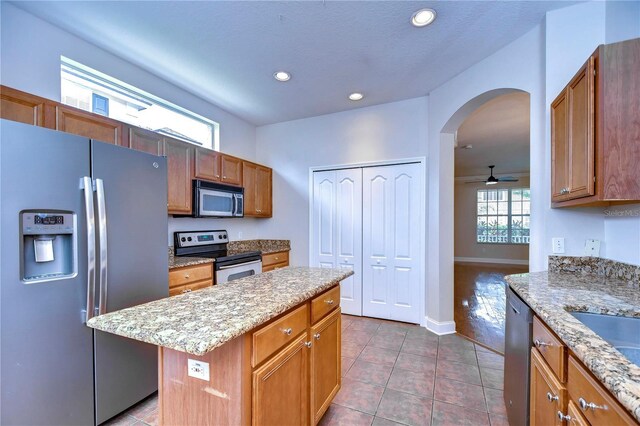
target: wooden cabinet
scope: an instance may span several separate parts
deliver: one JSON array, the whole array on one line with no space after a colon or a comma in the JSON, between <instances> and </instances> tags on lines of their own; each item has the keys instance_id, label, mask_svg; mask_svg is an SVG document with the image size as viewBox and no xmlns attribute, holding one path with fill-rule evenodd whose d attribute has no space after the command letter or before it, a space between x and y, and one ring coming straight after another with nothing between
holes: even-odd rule
<instances>
[{"instance_id":1,"label":"wooden cabinet","mask_svg":"<svg viewBox=\"0 0 640 426\"><path fill-rule=\"evenodd\" d=\"M122 145L123 124L115 120L75 108L64 105L56 105L56 129L65 132L75 134L100 141L118 145Z\"/></svg>"},{"instance_id":2,"label":"wooden cabinet","mask_svg":"<svg viewBox=\"0 0 640 426\"><path fill-rule=\"evenodd\" d=\"M245 216L258 217L272 217L272 169L251 162L243 161L243 184L245 191L244 195L245 203Z\"/></svg>"},{"instance_id":3,"label":"wooden cabinet","mask_svg":"<svg viewBox=\"0 0 640 426\"><path fill-rule=\"evenodd\" d=\"M217 151L201 148L196 148L195 153L195 178L219 182L221 179L221 159L223 155Z\"/></svg>"},{"instance_id":4,"label":"wooden cabinet","mask_svg":"<svg viewBox=\"0 0 640 426\"><path fill-rule=\"evenodd\" d=\"M308 372L308 364L309 350L306 344L307 335L305 333L253 373L252 418L252 425L309 425L308 403L309 399Z\"/></svg>"},{"instance_id":5,"label":"wooden cabinet","mask_svg":"<svg viewBox=\"0 0 640 426\"><path fill-rule=\"evenodd\" d=\"M191 202L192 194L193 163L194 145L170 138L164 136L163 153L167 158L168 188L168 214L190 214L192 210L192 204Z\"/></svg>"},{"instance_id":6,"label":"wooden cabinet","mask_svg":"<svg viewBox=\"0 0 640 426\"><path fill-rule=\"evenodd\" d=\"M317 424L325 413L341 386L341 352L340 348L341 334L341 313L338 309L311 328L311 340L313 344L311 354L311 362L310 369L311 373L310 388L311 393L310 397L312 424Z\"/></svg>"},{"instance_id":7,"label":"wooden cabinet","mask_svg":"<svg viewBox=\"0 0 640 426\"><path fill-rule=\"evenodd\" d=\"M282 347L304 332L306 334L309 312L308 307L304 305L255 332L252 336L253 342L253 347L252 364L254 367L262 362Z\"/></svg>"},{"instance_id":8,"label":"wooden cabinet","mask_svg":"<svg viewBox=\"0 0 640 426\"><path fill-rule=\"evenodd\" d=\"M572 426L589 426L588 420L582 415L578 407L571 399L568 403L567 412L568 417L567 422Z\"/></svg>"},{"instance_id":9,"label":"wooden cabinet","mask_svg":"<svg viewBox=\"0 0 640 426\"><path fill-rule=\"evenodd\" d=\"M169 295L172 296L197 290L209 287L213 285L213 268L211 263L171 269L169 272Z\"/></svg>"},{"instance_id":10,"label":"wooden cabinet","mask_svg":"<svg viewBox=\"0 0 640 426\"><path fill-rule=\"evenodd\" d=\"M4 86L0 86L0 117L4 119L20 122L27 124L50 128L55 128L55 105L51 102L45 99L14 89Z\"/></svg>"},{"instance_id":11,"label":"wooden cabinet","mask_svg":"<svg viewBox=\"0 0 640 426\"><path fill-rule=\"evenodd\" d=\"M220 181L227 184L239 186L242 186L242 161L241 159L223 154L221 154L221 175Z\"/></svg>"},{"instance_id":12,"label":"wooden cabinet","mask_svg":"<svg viewBox=\"0 0 640 426\"><path fill-rule=\"evenodd\" d=\"M565 408L566 390L548 366L536 348L532 348L531 353L530 399L530 426L542 426L561 425L562 423L557 414L559 411L565 413Z\"/></svg>"},{"instance_id":13,"label":"wooden cabinet","mask_svg":"<svg viewBox=\"0 0 640 426\"><path fill-rule=\"evenodd\" d=\"M604 205L615 203L625 203L640 200L640 168L636 167L640 160L640 123L637 118L640 112L640 38L618 43L600 46L580 69L551 105L552 201L553 207Z\"/></svg>"},{"instance_id":14,"label":"wooden cabinet","mask_svg":"<svg viewBox=\"0 0 640 426\"><path fill-rule=\"evenodd\" d=\"M262 272L267 272L272 270L289 266L289 251L280 251L282 252L277 252L266 254L262 256Z\"/></svg>"},{"instance_id":15,"label":"wooden cabinet","mask_svg":"<svg viewBox=\"0 0 640 426\"><path fill-rule=\"evenodd\" d=\"M161 134L137 127L129 127L128 138L127 144L128 148L156 155L163 155L163 137Z\"/></svg>"}]
</instances>

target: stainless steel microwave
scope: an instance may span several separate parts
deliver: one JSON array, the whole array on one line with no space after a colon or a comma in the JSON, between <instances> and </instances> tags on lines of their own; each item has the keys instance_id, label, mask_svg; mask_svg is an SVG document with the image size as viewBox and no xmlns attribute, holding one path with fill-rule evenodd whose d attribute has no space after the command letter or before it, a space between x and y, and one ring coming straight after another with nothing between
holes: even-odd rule
<instances>
[{"instance_id":1,"label":"stainless steel microwave","mask_svg":"<svg viewBox=\"0 0 640 426\"><path fill-rule=\"evenodd\" d=\"M192 217L243 217L244 213L244 188L198 180L193 180L193 197L192 201L193 205Z\"/></svg>"}]
</instances>

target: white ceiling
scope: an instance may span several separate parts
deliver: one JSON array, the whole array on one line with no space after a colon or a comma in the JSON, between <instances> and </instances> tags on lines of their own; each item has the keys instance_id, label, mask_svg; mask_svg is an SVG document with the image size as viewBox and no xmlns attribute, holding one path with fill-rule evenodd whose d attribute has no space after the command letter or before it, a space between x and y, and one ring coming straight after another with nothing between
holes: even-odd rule
<instances>
[{"instance_id":1,"label":"white ceiling","mask_svg":"<svg viewBox=\"0 0 640 426\"><path fill-rule=\"evenodd\" d=\"M426 95L430 91L540 23L546 11L575 3L563 1L290 1L45 1L20 1L13 4L95 44L257 125L279 122ZM438 16L433 24L424 28L414 28L409 23L411 13L426 6L436 9ZM280 69L290 71L294 77L287 83L276 82L271 75ZM362 91L366 97L357 104L346 99L351 91Z\"/></svg>"},{"instance_id":2,"label":"white ceiling","mask_svg":"<svg viewBox=\"0 0 640 426\"><path fill-rule=\"evenodd\" d=\"M497 97L487 102L473 112L460 126L457 133L457 148L455 152L455 176L489 176L489 165L495 165L494 175L503 176L513 173L528 173L530 169L530 105L529 94L522 92L516 92ZM464 149L463 147L471 143L473 149Z\"/></svg>"}]
</instances>

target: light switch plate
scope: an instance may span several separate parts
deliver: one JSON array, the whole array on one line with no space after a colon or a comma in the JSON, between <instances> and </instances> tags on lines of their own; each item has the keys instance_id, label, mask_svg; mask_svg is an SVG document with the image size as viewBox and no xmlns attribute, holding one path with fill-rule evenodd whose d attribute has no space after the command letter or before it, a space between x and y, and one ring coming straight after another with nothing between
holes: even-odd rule
<instances>
[{"instance_id":1,"label":"light switch plate","mask_svg":"<svg viewBox=\"0 0 640 426\"><path fill-rule=\"evenodd\" d=\"M600 249L600 241L595 239L587 239L585 243L585 248L584 252L585 256L594 257L599 257Z\"/></svg>"},{"instance_id":2,"label":"light switch plate","mask_svg":"<svg viewBox=\"0 0 640 426\"><path fill-rule=\"evenodd\" d=\"M555 254L564 254L565 252L565 242L564 238L556 237L558 238L552 238L552 252Z\"/></svg>"},{"instance_id":3,"label":"light switch plate","mask_svg":"<svg viewBox=\"0 0 640 426\"><path fill-rule=\"evenodd\" d=\"M191 377L197 378L202 380L209 381L210 377L209 368L209 363L204 362L196 360L188 359L188 375Z\"/></svg>"}]
</instances>

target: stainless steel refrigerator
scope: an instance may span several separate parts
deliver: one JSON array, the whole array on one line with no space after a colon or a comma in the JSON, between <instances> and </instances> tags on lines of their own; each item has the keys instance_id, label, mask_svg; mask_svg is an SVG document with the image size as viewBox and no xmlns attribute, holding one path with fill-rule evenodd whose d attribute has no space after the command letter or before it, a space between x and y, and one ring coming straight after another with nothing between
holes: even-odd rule
<instances>
[{"instance_id":1,"label":"stainless steel refrigerator","mask_svg":"<svg viewBox=\"0 0 640 426\"><path fill-rule=\"evenodd\" d=\"M166 159L73 135L0 119L0 240L1 280L0 287L1 377L0 424L5 425L81 425L100 424L157 390L157 354L156 347L91 329L85 325L87 318L168 296L167 219L167 180Z\"/></svg>"}]
</instances>

